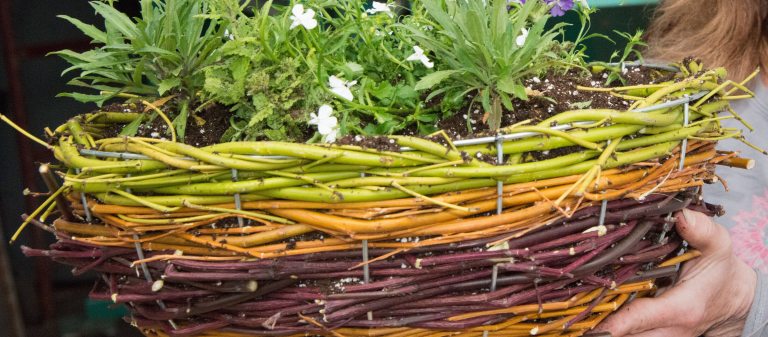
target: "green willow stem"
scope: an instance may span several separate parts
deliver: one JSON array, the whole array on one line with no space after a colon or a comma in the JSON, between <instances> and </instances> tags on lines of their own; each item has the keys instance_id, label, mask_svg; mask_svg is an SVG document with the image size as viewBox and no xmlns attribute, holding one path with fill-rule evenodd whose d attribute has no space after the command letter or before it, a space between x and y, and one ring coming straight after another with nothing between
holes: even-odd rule
<instances>
[{"instance_id":1,"label":"green willow stem","mask_svg":"<svg viewBox=\"0 0 768 337\"><path fill-rule=\"evenodd\" d=\"M278 177L255 180L231 181L210 182L157 188L151 191L163 194L215 195L245 193L285 187L299 186L306 185L307 181L301 179ZM319 173L307 174L304 176L318 182L325 182L356 177L360 177L358 172L330 172L328 173Z\"/></svg>"},{"instance_id":2,"label":"green willow stem","mask_svg":"<svg viewBox=\"0 0 768 337\"><path fill-rule=\"evenodd\" d=\"M167 168L166 164L153 160L139 160L111 161L87 158L80 155L77 148L70 142L62 138L59 142L59 146L54 148L54 156L69 168L86 169L93 172L112 173L132 173L154 171Z\"/></svg>"},{"instance_id":3,"label":"green willow stem","mask_svg":"<svg viewBox=\"0 0 768 337\"><path fill-rule=\"evenodd\" d=\"M461 153L435 142L421 138L409 136L389 136L395 139L400 146L413 148L420 151L447 159L449 161L463 160L472 166L481 167L488 167L492 165L477 160L473 158L465 158Z\"/></svg>"},{"instance_id":4,"label":"green willow stem","mask_svg":"<svg viewBox=\"0 0 768 337\"><path fill-rule=\"evenodd\" d=\"M183 206L184 201L199 205L209 205L231 203L235 201L232 195L212 195L206 196L184 195L170 195L168 196L144 196L143 199L152 203L169 207L179 207ZM126 206L144 206L137 201L117 195L108 193L95 193L94 196L104 204ZM240 198L243 202L248 201L257 201L270 199L271 198L255 194L241 194Z\"/></svg>"},{"instance_id":5,"label":"green willow stem","mask_svg":"<svg viewBox=\"0 0 768 337\"><path fill-rule=\"evenodd\" d=\"M418 172L411 174L415 176L442 177L460 177L469 178L492 177L502 177L524 173L551 169L559 167L563 167L579 163L599 155L601 151L591 150L586 150L546 160L524 163L513 165L504 165L485 167L459 167L437 168Z\"/></svg>"},{"instance_id":6,"label":"green willow stem","mask_svg":"<svg viewBox=\"0 0 768 337\"><path fill-rule=\"evenodd\" d=\"M339 156L331 162L338 164L345 164L378 167L405 167L418 166L423 164L423 162L409 159L393 157L343 149L336 149L324 146L283 142L231 142L212 145L201 149L208 152L214 152L233 153L247 155L269 155L288 156L305 159L316 160L337 156Z\"/></svg>"}]
</instances>

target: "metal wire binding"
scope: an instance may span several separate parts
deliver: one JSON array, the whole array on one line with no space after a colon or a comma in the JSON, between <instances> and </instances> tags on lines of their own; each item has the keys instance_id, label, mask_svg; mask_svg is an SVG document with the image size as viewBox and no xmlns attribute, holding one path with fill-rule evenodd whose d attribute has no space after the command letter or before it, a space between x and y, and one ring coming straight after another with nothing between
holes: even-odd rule
<instances>
[{"instance_id":1,"label":"metal wire binding","mask_svg":"<svg viewBox=\"0 0 768 337\"><path fill-rule=\"evenodd\" d=\"M137 255L138 259L143 261L145 259L145 255L143 249L139 240L138 234L133 234L132 237L134 241L134 245ZM141 262L140 266L143 275L146 281L151 284L154 284L154 281L148 267L145 262ZM155 301L162 310L167 310L163 300L159 299ZM168 321L171 326L174 330L178 328L174 321L170 318ZM131 189L127 187L126 192L131 193ZM127 175L130 176L130 174Z\"/></svg>"},{"instance_id":2,"label":"metal wire binding","mask_svg":"<svg viewBox=\"0 0 768 337\"><path fill-rule=\"evenodd\" d=\"M504 161L503 145L504 139L501 134L497 133L495 142L496 142L497 161L497 165L502 165ZM502 214L503 208L503 181L498 179L497 184L497 206L496 211L497 215ZM491 282L490 289L491 292L496 290L498 277L498 264L494 264L492 268ZM483 337L488 337L489 331L485 330L487 331L483 331Z\"/></svg>"},{"instance_id":3,"label":"metal wire binding","mask_svg":"<svg viewBox=\"0 0 768 337\"><path fill-rule=\"evenodd\" d=\"M92 215L87 203L87 199L85 193L81 193L81 202L83 205L83 207L87 222L90 223L92 222ZM82 171L79 169L75 169L76 174L78 174Z\"/></svg>"}]
</instances>

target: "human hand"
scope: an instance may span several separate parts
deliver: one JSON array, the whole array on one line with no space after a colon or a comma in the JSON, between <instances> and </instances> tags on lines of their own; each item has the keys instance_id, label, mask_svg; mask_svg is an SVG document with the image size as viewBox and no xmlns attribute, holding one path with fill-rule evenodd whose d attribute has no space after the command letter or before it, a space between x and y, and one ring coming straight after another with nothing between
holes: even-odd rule
<instances>
[{"instance_id":1,"label":"human hand","mask_svg":"<svg viewBox=\"0 0 768 337\"><path fill-rule=\"evenodd\" d=\"M704 214L686 209L676 214L676 227L679 234L693 247L702 252L702 256L684 264L680 276L675 285L656 298L641 298L633 301L612 315L597 327L594 331L608 331L614 337L694 337L702 335L709 337L720 337L741 336L754 296L757 279L756 273L733 254L731 238L726 230Z\"/></svg>"}]
</instances>

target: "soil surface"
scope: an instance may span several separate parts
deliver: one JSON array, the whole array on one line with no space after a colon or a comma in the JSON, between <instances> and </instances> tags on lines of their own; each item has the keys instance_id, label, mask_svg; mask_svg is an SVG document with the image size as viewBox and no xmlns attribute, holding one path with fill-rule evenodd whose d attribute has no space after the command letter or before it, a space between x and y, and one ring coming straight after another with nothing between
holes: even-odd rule
<instances>
[{"instance_id":1,"label":"soil surface","mask_svg":"<svg viewBox=\"0 0 768 337\"><path fill-rule=\"evenodd\" d=\"M541 77L534 77L524 82L528 93L528 100L513 99L514 110L505 110L502 117L502 126L511 125L528 119L533 125L556 114L573 109L602 108L624 110L630 106L632 102L606 92L579 90L577 86L597 88L656 83L669 80L673 74L642 67L629 67L622 73L625 83L618 81L606 85L607 73L600 73L588 75L576 70L564 73L551 72ZM212 104L190 115L187 122L185 143L200 147L218 143L225 132L230 126L231 112L224 106ZM468 95L465 109L442 121L437 124L453 140L479 137L492 134L484 120L486 114L473 95ZM399 151L395 141L385 136L370 137L356 136L346 136L337 140L336 145L355 145L382 151ZM139 127L137 136L162 139L170 139L169 127L161 118L157 117ZM113 104L103 107L100 111L142 112L145 108L140 104ZM534 155L540 160L567 153L575 149L568 148ZM105 129L103 133L105 137L117 136L122 129L122 125ZM446 139L441 135L428 138L446 146ZM400 133L406 135L417 135L416 130L407 129ZM496 158L477 158L487 162L494 162ZM439 100L435 98L431 104L439 104ZM173 113L166 112L173 119Z\"/></svg>"}]
</instances>

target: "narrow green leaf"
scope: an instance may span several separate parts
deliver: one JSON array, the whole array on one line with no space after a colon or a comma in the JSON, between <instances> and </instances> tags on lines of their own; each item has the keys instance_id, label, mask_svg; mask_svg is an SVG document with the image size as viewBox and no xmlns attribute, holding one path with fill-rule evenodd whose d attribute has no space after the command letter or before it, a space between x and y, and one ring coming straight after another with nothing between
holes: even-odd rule
<instances>
[{"instance_id":1,"label":"narrow green leaf","mask_svg":"<svg viewBox=\"0 0 768 337\"><path fill-rule=\"evenodd\" d=\"M68 21L75 26L80 30L86 35L92 38L95 42L106 43L107 41L107 37L106 33L100 30L94 26L83 22L77 19L64 15L58 15L57 17L61 18Z\"/></svg>"},{"instance_id":2,"label":"narrow green leaf","mask_svg":"<svg viewBox=\"0 0 768 337\"><path fill-rule=\"evenodd\" d=\"M158 88L158 94L162 96L163 95L170 90L180 86L181 82L180 83L180 78L176 77L173 77L164 79L159 83Z\"/></svg>"},{"instance_id":3,"label":"narrow green leaf","mask_svg":"<svg viewBox=\"0 0 768 337\"><path fill-rule=\"evenodd\" d=\"M124 136L134 136L137 134L139 126L140 126L143 121L143 119L141 118L137 118L123 128L119 134L119 135Z\"/></svg>"},{"instance_id":4,"label":"narrow green leaf","mask_svg":"<svg viewBox=\"0 0 768 337\"><path fill-rule=\"evenodd\" d=\"M418 90L422 90L429 89L451 76L455 74L461 72L458 70L445 70L434 72L423 77L417 82L414 89L418 91Z\"/></svg>"}]
</instances>

